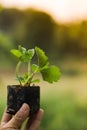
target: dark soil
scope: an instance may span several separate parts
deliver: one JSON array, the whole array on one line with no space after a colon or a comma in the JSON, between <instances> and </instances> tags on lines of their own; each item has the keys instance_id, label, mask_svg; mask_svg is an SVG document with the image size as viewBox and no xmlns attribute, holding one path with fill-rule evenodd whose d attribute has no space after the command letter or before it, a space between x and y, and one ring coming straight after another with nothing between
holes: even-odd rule
<instances>
[{"instance_id":1,"label":"dark soil","mask_svg":"<svg viewBox=\"0 0 87 130\"><path fill-rule=\"evenodd\" d=\"M30 116L34 114L39 110L40 106L40 87L38 86L33 86L29 87L31 86L22 87L18 85L10 85L6 88L8 89L7 98L7 113L14 114L12 115L17 114L15 113L19 110L23 103L27 103L29 105L30 109Z\"/></svg>"}]
</instances>

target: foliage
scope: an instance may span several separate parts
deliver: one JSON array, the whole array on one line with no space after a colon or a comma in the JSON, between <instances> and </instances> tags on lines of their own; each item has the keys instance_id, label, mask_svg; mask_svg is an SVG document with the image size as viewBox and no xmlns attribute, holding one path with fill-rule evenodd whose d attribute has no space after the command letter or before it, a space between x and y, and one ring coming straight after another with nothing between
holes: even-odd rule
<instances>
[{"instance_id":1,"label":"foliage","mask_svg":"<svg viewBox=\"0 0 87 130\"><path fill-rule=\"evenodd\" d=\"M43 80L44 80L50 83L57 82L60 77L60 72L58 67L53 65L50 65L48 59L48 57L46 56L44 51L38 47L35 47L35 49L31 49L25 50L27 49L21 46L19 46L18 49L13 49L12 48L11 53L14 55L19 59L18 63L16 67L16 77L22 86L29 85L32 83L37 82L40 80L38 79L34 79L33 81L33 78L36 74L40 72L42 74ZM23 63L27 63L28 67L28 72L23 75L24 76L19 76L19 71L20 65ZM36 64L31 64L32 59L35 53L35 51L38 59L38 63Z\"/></svg>"},{"instance_id":2,"label":"foliage","mask_svg":"<svg viewBox=\"0 0 87 130\"><path fill-rule=\"evenodd\" d=\"M30 9L30 8L25 10L21 10L13 8L5 8L3 7L0 11L0 31L4 32L5 34L9 34L13 41L12 41L15 45L20 42L21 45L26 47L27 48L33 48L34 46L38 46L46 51L52 60L55 59L64 58L68 56L72 56L76 57L77 55L77 58L81 56L82 58L87 56L87 20L85 20L77 22L65 24L55 22L53 18L48 14L45 12L39 11L34 9ZM1 52L1 47L0 50Z\"/></svg>"}]
</instances>

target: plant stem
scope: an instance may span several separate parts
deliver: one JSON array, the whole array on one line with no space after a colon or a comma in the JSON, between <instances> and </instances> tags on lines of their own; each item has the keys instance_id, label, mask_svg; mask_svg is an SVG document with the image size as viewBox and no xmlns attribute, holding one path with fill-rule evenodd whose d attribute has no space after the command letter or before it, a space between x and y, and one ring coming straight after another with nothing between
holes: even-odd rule
<instances>
[{"instance_id":1,"label":"plant stem","mask_svg":"<svg viewBox=\"0 0 87 130\"><path fill-rule=\"evenodd\" d=\"M30 62L28 62L28 78L30 75Z\"/></svg>"},{"instance_id":2,"label":"plant stem","mask_svg":"<svg viewBox=\"0 0 87 130\"><path fill-rule=\"evenodd\" d=\"M19 78L19 68L22 62L20 61L19 61L16 67L16 76L20 83L21 85L21 82Z\"/></svg>"},{"instance_id":3,"label":"plant stem","mask_svg":"<svg viewBox=\"0 0 87 130\"><path fill-rule=\"evenodd\" d=\"M35 72L34 72L30 75L28 77L26 81L25 85L28 83L30 85L34 76L38 71L37 69Z\"/></svg>"}]
</instances>

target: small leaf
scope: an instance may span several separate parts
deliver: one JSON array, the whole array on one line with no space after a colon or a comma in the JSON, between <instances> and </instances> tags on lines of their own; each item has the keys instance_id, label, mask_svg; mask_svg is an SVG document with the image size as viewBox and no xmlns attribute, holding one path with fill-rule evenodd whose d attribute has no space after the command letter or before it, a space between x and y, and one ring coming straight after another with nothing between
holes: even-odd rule
<instances>
[{"instance_id":1,"label":"small leaf","mask_svg":"<svg viewBox=\"0 0 87 130\"><path fill-rule=\"evenodd\" d=\"M36 52L38 59L39 65L41 68L46 65L48 61L48 57L46 56L44 51L38 47L35 47Z\"/></svg>"},{"instance_id":2,"label":"small leaf","mask_svg":"<svg viewBox=\"0 0 87 130\"><path fill-rule=\"evenodd\" d=\"M22 54L25 54L26 50L26 48L25 48L20 45L19 44L18 49Z\"/></svg>"},{"instance_id":3,"label":"small leaf","mask_svg":"<svg viewBox=\"0 0 87 130\"><path fill-rule=\"evenodd\" d=\"M18 78L17 76L17 79L21 84L25 82L23 77L19 76Z\"/></svg>"},{"instance_id":4,"label":"small leaf","mask_svg":"<svg viewBox=\"0 0 87 130\"><path fill-rule=\"evenodd\" d=\"M36 83L37 81L37 83L41 81L38 79L34 79L36 80L32 80L31 83Z\"/></svg>"},{"instance_id":5,"label":"small leaf","mask_svg":"<svg viewBox=\"0 0 87 130\"><path fill-rule=\"evenodd\" d=\"M14 49L13 48L10 52L15 56L18 58L19 58L23 55L22 54L19 50Z\"/></svg>"},{"instance_id":6,"label":"small leaf","mask_svg":"<svg viewBox=\"0 0 87 130\"><path fill-rule=\"evenodd\" d=\"M42 70L41 72L43 79L44 80L49 82L50 83L57 82L58 81L60 77L60 73L59 68L53 65L54 66L51 66L48 68Z\"/></svg>"},{"instance_id":7,"label":"small leaf","mask_svg":"<svg viewBox=\"0 0 87 130\"><path fill-rule=\"evenodd\" d=\"M47 64L41 68L40 69L41 72L43 70L49 68L49 62L47 62Z\"/></svg>"},{"instance_id":8,"label":"small leaf","mask_svg":"<svg viewBox=\"0 0 87 130\"><path fill-rule=\"evenodd\" d=\"M39 68L40 67L35 64L32 64L32 70L33 72L38 71Z\"/></svg>"},{"instance_id":9,"label":"small leaf","mask_svg":"<svg viewBox=\"0 0 87 130\"><path fill-rule=\"evenodd\" d=\"M25 81L28 77L28 73L25 73L23 77Z\"/></svg>"},{"instance_id":10,"label":"small leaf","mask_svg":"<svg viewBox=\"0 0 87 130\"><path fill-rule=\"evenodd\" d=\"M27 52L31 60L34 55L35 53L35 50L33 49L29 49Z\"/></svg>"},{"instance_id":11,"label":"small leaf","mask_svg":"<svg viewBox=\"0 0 87 130\"><path fill-rule=\"evenodd\" d=\"M24 53L21 57L22 58L20 58L22 62L30 62L30 61L34 55L34 49L30 49Z\"/></svg>"}]
</instances>

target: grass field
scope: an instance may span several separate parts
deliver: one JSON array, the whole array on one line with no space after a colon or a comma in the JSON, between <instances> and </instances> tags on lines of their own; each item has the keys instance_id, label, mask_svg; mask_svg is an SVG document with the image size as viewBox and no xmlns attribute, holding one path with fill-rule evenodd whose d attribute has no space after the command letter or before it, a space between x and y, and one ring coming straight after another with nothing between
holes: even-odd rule
<instances>
[{"instance_id":1,"label":"grass field","mask_svg":"<svg viewBox=\"0 0 87 130\"><path fill-rule=\"evenodd\" d=\"M45 113L44 117L41 124L41 129L39 130L87 130L87 75L85 72L83 75L83 73L75 75L72 74L72 71L70 71L71 75L67 75L63 74L61 77L61 78L58 83L51 84L41 81L39 85L41 86L41 107L44 109ZM4 71L2 70L0 74L0 119L6 105L7 86L9 84L14 84L16 83L13 73L12 75L12 71Z\"/></svg>"}]
</instances>

